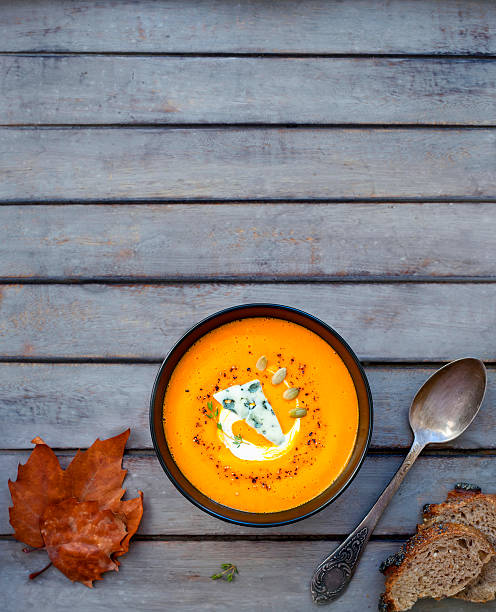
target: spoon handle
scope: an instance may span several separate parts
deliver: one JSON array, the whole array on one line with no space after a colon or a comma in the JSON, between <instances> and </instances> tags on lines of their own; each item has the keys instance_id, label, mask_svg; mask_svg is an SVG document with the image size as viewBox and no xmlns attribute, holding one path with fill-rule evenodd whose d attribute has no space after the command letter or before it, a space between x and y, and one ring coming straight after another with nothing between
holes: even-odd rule
<instances>
[{"instance_id":1,"label":"spoon handle","mask_svg":"<svg viewBox=\"0 0 496 612\"><path fill-rule=\"evenodd\" d=\"M313 575L311 583L311 591L313 602L317 604L326 604L338 598L350 582L357 567L362 553L369 540L377 522L407 473L426 444L416 438L408 454L400 467L377 501L362 521L338 548L320 563Z\"/></svg>"}]
</instances>

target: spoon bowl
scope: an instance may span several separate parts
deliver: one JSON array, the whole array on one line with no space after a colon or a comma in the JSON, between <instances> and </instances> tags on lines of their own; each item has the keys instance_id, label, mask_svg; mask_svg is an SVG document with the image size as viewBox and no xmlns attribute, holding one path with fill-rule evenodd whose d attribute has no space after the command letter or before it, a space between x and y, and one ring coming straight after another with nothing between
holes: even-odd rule
<instances>
[{"instance_id":1,"label":"spoon bowl","mask_svg":"<svg viewBox=\"0 0 496 612\"><path fill-rule=\"evenodd\" d=\"M474 358L464 358L452 362L438 370L425 382L416 395L411 406L409 416L410 424L416 439L424 444L448 442L461 435L471 423L479 411L486 390L486 372L483 362Z\"/></svg>"}]
</instances>

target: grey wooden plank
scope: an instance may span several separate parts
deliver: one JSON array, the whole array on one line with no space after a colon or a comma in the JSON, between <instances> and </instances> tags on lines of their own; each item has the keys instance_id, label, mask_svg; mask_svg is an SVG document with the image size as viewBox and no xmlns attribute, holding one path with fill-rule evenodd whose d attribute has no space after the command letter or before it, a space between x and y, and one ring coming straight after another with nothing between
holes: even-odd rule
<instances>
[{"instance_id":1,"label":"grey wooden plank","mask_svg":"<svg viewBox=\"0 0 496 612\"><path fill-rule=\"evenodd\" d=\"M315 566L338 542L330 541L275 542L254 541L234 542L134 542L122 562L119 572L106 574L103 582L96 584L92 591L80 584L72 584L59 572L52 568L31 582L26 575L41 568L46 557L45 553L23 554L19 542L0 541L0 563L2 567L0 597L3 609L18 612L33 608L40 611L66 612L68 608L77 612L91 610L104 612L117 606L143 612L168 610L185 612L210 611L233 611L250 612L254 610L299 612L316 610L310 599L308 583ZM382 560L397 550L399 542L370 542L353 580L344 595L332 604L332 609L341 612L360 610L376 610L379 596L384 586L384 579L377 569ZM455 612L468 612L474 609L473 605L453 599L441 601L425 600L414 607L420 612L446 611ZM231 583L213 581L208 577L225 561L236 563L241 574ZM484 610L496 610L496 604L492 601L484 606Z\"/></svg>"},{"instance_id":2,"label":"grey wooden plank","mask_svg":"<svg viewBox=\"0 0 496 612\"><path fill-rule=\"evenodd\" d=\"M411 435L408 423L408 411L412 400L420 386L436 371L437 367L417 367L413 366L401 367L367 366L366 373L371 387L374 404L374 434L372 440L372 447L387 447L392 448L403 447L408 448L411 443ZM496 426L494 410L496 403L496 373L494 369L488 367L487 376L487 386L485 398L479 414L473 423L461 437L446 445L440 445L435 448L457 448L462 449L495 448L496 446L490 439L494 439L493 431Z\"/></svg>"},{"instance_id":3,"label":"grey wooden plank","mask_svg":"<svg viewBox=\"0 0 496 612\"><path fill-rule=\"evenodd\" d=\"M303 309L323 319L344 336L363 360L444 361L471 354L490 362L496 360L496 347L494 341L496 284L417 284L316 283L304 284L207 284L125 285L4 285L0 287L0 356L82 358L143 358L161 360L185 330L207 315L232 305L254 302L267 302L287 304Z\"/></svg>"},{"instance_id":4,"label":"grey wooden plank","mask_svg":"<svg viewBox=\"0 0 496 612\"><path fill-rule=\"evenodd\" d=\"M0 122L5 125L27 124L220 123L269 123L452 124L487 125L496 124L496 61L476 59L438 59L324 58L156 57L72 55L24 56L0 56L0 80L4 94L0 99Z\"/></svg>"},{"instance_id":5,"label":"grey wooden plank","mask_svg":"<svg viewBox=\"0 0 496 612\"><path fill-rule=\"evenodd\" d=\"M441 130L432 128L419 130L403 129L218 129L151 128L123 129L77 129L1 128L0 133L0 200L28 200L175 199L252 199L275 198L285 199L392 198L413 197L425 199L437 197L496 197L496 131L489 129Z\"/></svg>"},{"instance_id":6,"label":"grey wooden plank","mask_svg":"<svg viewBox=\"0 0 496 612\"><path fill-rule=\"evenodd\" d=\"M102 439L116 434L127 424L133 429L127 447L133 449L148 449L152 447L148 425L148 409L151 390L159 365L0 363L0 448L32 449L30 441L36 434L49 442L54 448L89 447L96 435L94 429L98 423L98 434ZM374 402L374 429L372 441L372 448L407 448L411 442L411 434L408 425L407 416L410 403L420 385L435 371L436 367L404 366L366 366L366 373L370 383ZM496 402L496 371L490 367L488 371L488 387L483 407L477 418L465 434L442 448L468 449L496 448L493 432L496 427L496 416L492 408Z\"/></svg>"},{"instance_id":7,"label":"grey wooden plank","mask_svg":"<svg viewBox=\"0 0 496 612\"><path fill-rule=\"evenodd\" d=\"M310 518L288 526L259 529L234 525L212 518L191 504L171 484L154 456L126 455L124 465L129 471L124 485L128 491L128 496L134 496L137 490L143 490L145 507L143 520L138 533L144 536L200 535L233 536L249 535L270 536L348 534L360 521L373 504L401 463L401 457L393 455L371 455L367 457L357 477L346 491L335 502L318 514ZM442 501L457 481L474 482L489 492L495 492L494 479L496 455L462 455L454 456L434 455L419 458L381 519L374 533L383 536L394 534L403 535L413 533L420 518L422 506L426 503ZM29 454L25 451L13 453L5 451L0 454L0 507L6 509L11 502L7 486L7 478L16 479L18 462L25 463ZM8 513L4 510L0 515L0 534L9 534L13 531L8 522ZM129 423L125 419L115 433L121 431ZM67 465L71 457L63 456L60 463ZM96 423L92 431L95 438L100 432Z\"/></svg>"},{"instance_id":8,"label":"grey wooden plank","mask_svg":"<svg viewBox=\"0 0 496 612\"><path fill-rule=\"evenodd\" d=\"M124 429L125 421L132 429L127 448L152 448L149 430L148 406L152 387L158 369L158 365L34 364L14 364L0 363L0 448L32 448L31 440L36 434L50 442L52 447L64 448L69 440L76 447L87 447L95 440L94 426L98 423L99 437L105 439Z\"/></svg>"},{"instance_id":9,"label":"grey wooden plank","mask_svg":"<svg viewBox=\"0 0 496 612\"><path fill-rule=\"evenodd\" d=\"M434 3L427 0L351 0L339 3L311 0L296 3L286 0L273 4L255 0L236 4L226 0L204 0L193 2L169 0L163 2L126 0L115 4L95 0L61 0L47 4L42 0L26 0L15 3L4 3L0 15L0 26L3 30L1 51L67 51L194 52L382 53L496 53L496 11L493 3L482 0L441 0Z\"/></svg>"},{"instance_id":10,"label":"grey wooden plank","mask_svg":"<svg viewBox=\"0 0 496 612\"><path fill-rule=\"evenodd\" d=\"M28 206L0 206L0 278L11 280L35 277L54 280L71 278L190 279L272 280L277 279L370 279L494 278L496 274L494 255L496 251L496 205L487 203L417 204L331 204L216 204Z\"/></svg>"}]
</instances>

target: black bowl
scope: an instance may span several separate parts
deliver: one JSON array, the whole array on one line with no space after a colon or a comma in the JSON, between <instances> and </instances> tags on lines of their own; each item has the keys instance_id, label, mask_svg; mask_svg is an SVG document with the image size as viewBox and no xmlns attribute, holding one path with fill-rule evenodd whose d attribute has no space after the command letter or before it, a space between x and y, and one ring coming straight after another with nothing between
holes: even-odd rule
<instances>
[{"instance_id":1,"label":"black bowl","mask_svg":"<svg viewBox=\"0 0 496 612\"><path fill-rule=\"evenodd\" d=\"M164 470L172 482L181 493L195 505L211 515L226 521L242 525L257 527L279 526L295 522L313 515L334 501L349 485L359 470L368 449L372 432L373 411L371 394L366 376L360 363L352 350L340 335L322 321L300 310L290 307L272 304L249 304L229 308L216 313L198 323L183 336L173 348L161 366L155 381L151 398L150 413L150 425L152 439L157 456ZM352 454L346 466L337 479L318 496L303 504L287 510L270 513L254 513L237 510L223 505L207 497L189 482L177 466L170 452L164 432L162 420L164 395L173 370L186 351L200 338L208 332L226 323L249 317L269 317L282 319L296 323L314 332L326 341L339 355L347 367L353 380L358 397L359 415L358 433Z\"/></svg>"}]
</instances>

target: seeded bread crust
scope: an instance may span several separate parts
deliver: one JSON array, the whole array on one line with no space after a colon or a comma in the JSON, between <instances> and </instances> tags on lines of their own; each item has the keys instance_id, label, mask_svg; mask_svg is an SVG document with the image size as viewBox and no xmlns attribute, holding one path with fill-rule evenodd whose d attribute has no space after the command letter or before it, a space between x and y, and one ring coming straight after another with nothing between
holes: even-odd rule
<instances>
[{"instance_id":1,"label":"seeded bread crust","mask_svg":"<svg viewBox=\"0 0 496 612\"><path fill-rule=\"evenodd\" d=\"M478 559L479 566L476 573L472 576L467 576L466 581L454 586L447 583L445 593L439 593L440 598L453 595L464 587L477 576L483 564L496 554L496 550L480 532L472 527L453 523L444 523L438 522L429 527L424 527L405 544L401 548L399 552L387 558L380 566L380 571L386 576L385 591L381 596L378 609L382 612L399 612L410 607L402 607L395 598L392 591L402 577L408 578L408 572L415 572L415 560L423 553L435 548L438 542L455 541L462 538L472 541L483 553L484 560ZM418 594L418 598L429 596L429 586Z\"/></svg>"},{"instance_id":2,"label":"seeded bread crust","mask_svg":"<svg viewBox=\"0 0 496 612\"><path fill-rule=\"evenodd\" d=\"M492 545L496 545L496 495L483 494L480 488L475 485L469 485L465 483L459 483L453 490L448 493L446 502L436 504L430 504L424 507L423 516L423 524L419 526L419 530L427 528L439 521L454 521L477 528L485 535ZM483 603L494 600L496 596L496 557L483 567L479 577L459 593L455 597L476 603Z\"/></svg>"}]
</instances>

